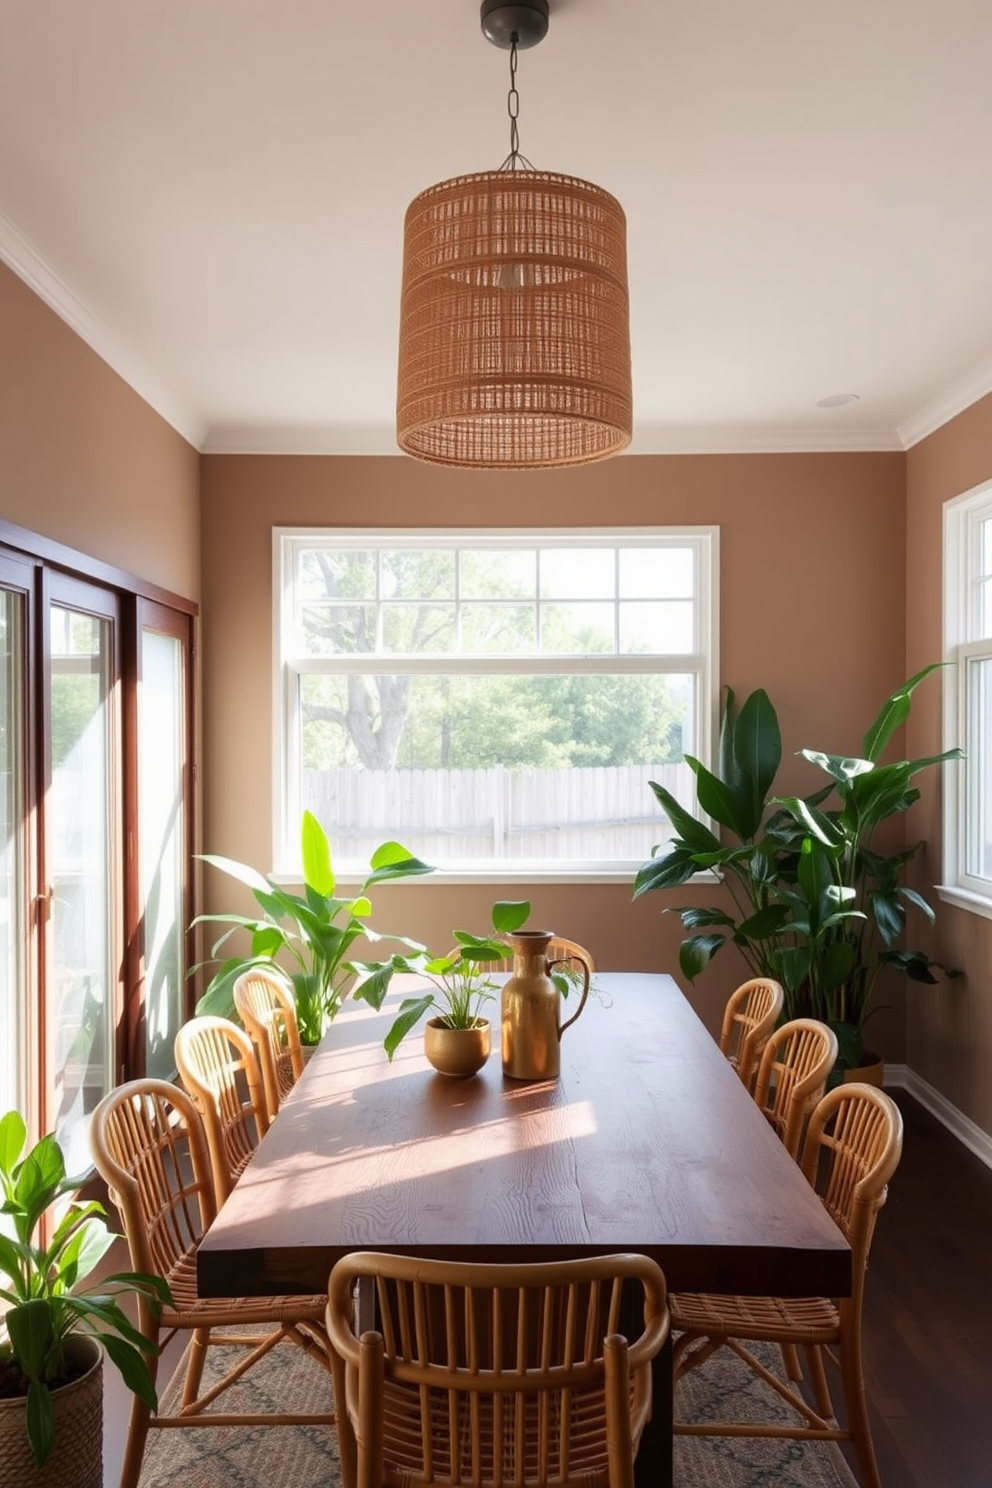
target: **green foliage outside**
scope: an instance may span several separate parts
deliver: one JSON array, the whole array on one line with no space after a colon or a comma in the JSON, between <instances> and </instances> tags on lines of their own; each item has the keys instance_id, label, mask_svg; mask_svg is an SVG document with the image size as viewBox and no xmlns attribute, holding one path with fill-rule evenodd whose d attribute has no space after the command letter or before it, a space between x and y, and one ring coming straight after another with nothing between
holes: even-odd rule
<instances>
[{"instance_id":1,"label":"green foliage outside","mask_svg":"<svg viewBox=\"0 0 992 1488\"><path fill-rule=\"evenodd\" d=\"M540 655L562 661L557 674L390 674L388 654L400 652L425 658L455 655L455 563L451 551L384 553L380 582L386 591L381 642L376 635L376 573L373 553L312 550L306 555L302 599L304 642L307 653L323 657L369 655L368 673L309 675L303 683L303 764L305 769L487 769L499 763L510 769L531 770L675 762L682 758L682 723L690 706L686 697L673 694L669 678L658 674L568 674L568 659L611 653L613 633L588 622L588 608L581 601L543 602ZM459 657L537 656L534 576L526 553L463 553L460 572L462 606Z\"/></svg>"}]
</instances>

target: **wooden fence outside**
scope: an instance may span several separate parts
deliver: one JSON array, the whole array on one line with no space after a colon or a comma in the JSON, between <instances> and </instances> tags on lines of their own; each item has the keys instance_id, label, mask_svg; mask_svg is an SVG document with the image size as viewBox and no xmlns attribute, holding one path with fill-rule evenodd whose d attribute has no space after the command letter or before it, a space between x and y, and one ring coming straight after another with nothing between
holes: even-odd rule
<instances>
[{"instance_id":1,"label":"wooden fence outside","mask_svg":"<svg viewBox=\"0 0 992 1488\"><path fill-rule=\"evenodd\" d=\"M383 840L397 839L426 861L458 859L644 859L668 834L668 822L648 784L653 779L689 808L694 798L690 767L679 764L513 771L500 767L484 770L304 771L303 804L323 823L338 856L365 861Z\"/></svg>"}]
</instances>

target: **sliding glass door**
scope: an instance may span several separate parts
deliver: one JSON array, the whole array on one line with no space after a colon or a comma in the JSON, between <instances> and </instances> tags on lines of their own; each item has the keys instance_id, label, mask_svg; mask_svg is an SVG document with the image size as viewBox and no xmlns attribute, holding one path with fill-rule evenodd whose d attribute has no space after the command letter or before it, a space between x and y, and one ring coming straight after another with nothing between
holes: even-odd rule
<instances>
[{"instance_id":1,"label":"sliding glass door","mask_svg":"<svg viewBox=\"0 0 992 1488\"><path fill-rule=\"evenodd\" d=\"M186 832L188 793L187 659L189 648L187 617L145 601L139 602L139 641L137 717L139 864L143 961L139 974L142 982L144 1065L148 1075L167 1078L174 1072L173 1041L185 1014L185 943L190 916L187 898L187 865L190 851Z\"/></svg>"},{"instance_id":2,"label":"sliding glass door","mask_svg":"<svg viewBox=\"0 0 992 1488\"><path fill-rule=\"evenodd\" d=\"M27 1011L31 1001L30 964L30 885L26 802L29 794L29 759L26 700L28 672L28 645L32 566L0 555L0 821L0 1112L25 1105L35 1039Z\"/></svg>"},{"instance_id":3,"label":"sliding glass door","mask_svg":"<svg viewBox=\"0 0 992 1488\"><path fill-rule=\"evenodd\" d=\"M71 1172L89 1164L88 1118L100 1098L114 1083L117 1066L117 1030L122 1002L120 912L121 851L120 822L121 770L118 601L111 593L59 575L53 576L48 609L46 784L43 803L46 919L43 1013L48 1092L45 1125L60 1137Z\"/></svg>"},{"instance_id":4,"label":"sliding glass door","mask_svg":"<svg viewBox=\"0 0 992 1488\"><path fill-rule=\"evenodd\" d=\"M70 1172L90 1167L89 1123L102 1094L125 1079L147 1073L169 1078L174 1072L173 1037L187 1013L188 928L192 917L192 695L193 615L190 607L126 588L126 575L72 571L53 558L54 544L38 539L39 552L20 551L2 541L8 531L0 521L0 1111L18 1107L34 1135L53 1129L62 1143Z\"/></svg>"}]
</instances>

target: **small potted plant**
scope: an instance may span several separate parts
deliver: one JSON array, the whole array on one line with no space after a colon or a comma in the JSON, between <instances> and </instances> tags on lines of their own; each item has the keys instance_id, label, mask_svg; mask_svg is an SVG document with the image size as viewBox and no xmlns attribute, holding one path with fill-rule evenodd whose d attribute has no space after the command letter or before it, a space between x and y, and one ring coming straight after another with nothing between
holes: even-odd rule
<instances>
[{"instance_id":1,"label":"small potted plant","mask_svg":"<svg viewBox=\"0 0 992 1488\"><path fill-rule=\"evenodd\" d=\"M400 970L424 975L433 985L434 990L404 999L383 1043L390 1061L405 1036L430 1009L436 1010L425 1029L425 1053L432 1065L442 1073L460 1076L474 1075L486 1062L491 1048L490 1023L483 1013L484 1004L494 999L498 987L486 973L486 968L507 958L510 945L501 937L520 928L531 912L528 901L500 901L492 907L493 933L482 938L465 931L454 931L455 949L446 955L432 958L426 951L412 957L394 956L388 964L394 972ZM386 990L380 976L371 976L356 991L355 995L380 1009Z\"/></svg>"},{"instance_id":2,"label":"small potted plant","mask_svg":"<svg viewBox=\"0 0 992 1488\"><path fill-rule=\"evenodd\" d=\"M114 1273L89 1286L80 1286L117 1237L108 1231L101 1203L76 1199L83 1180L67 1177L63 1153L54 1135L45 1135L22 1158L27 1136L25 1121L16 1110L0 1117L0 1177L4 1198L2 1212L14 1234L0 1233L0 1301L5 1306L0 1352L0 1482L79 1488L102 1483L102 1362L104 1351L120 1372L128 1388L156 1410L157 1396L145 1357L151 1346L122 1310L120 1299L128 1293L143 1292L155 1308L172 1301L168 1285L159 1277L131 1272ZM85 1461L84 1445L95 1454L95 1461ZM68 1418L72 1423L62 1437L60 1423ZM50 1238L38 1233L49 1224Z\"/></svg>"},{"instance_id":3,"label":"small potted plant","mask_svg":"<svg viewBox=\"0 0 992 1488\"><path fill-rule=\"evenodd\" d=\"M329 842L321 825L309 811L303 812L301 838L304 894L291 893L253 868L221 856L205 854L202 859L248 887L262 911L261 918L234 914L201 915L192 923L217 923L227 927L212 947L211 960L192 968L191 974L219 960L231 937L246 932L251 938L250 954L223 958L197 1005L197 1013L234 1017L233 985L242 972L275 963L292 984L302 1045L318 1045L326 1027L359 980L369 978L369 964L349 958L350 949L359 938L374 942L385 937L422 951L414 942L373 931L366 922L373 910L367 891L379 883L427 874L434 870L396 842L383 843L371 857L369 874L355 897L337 898ZM394 970L391 961L374 965L384 994Z\"/></svg>"}]
</instances>

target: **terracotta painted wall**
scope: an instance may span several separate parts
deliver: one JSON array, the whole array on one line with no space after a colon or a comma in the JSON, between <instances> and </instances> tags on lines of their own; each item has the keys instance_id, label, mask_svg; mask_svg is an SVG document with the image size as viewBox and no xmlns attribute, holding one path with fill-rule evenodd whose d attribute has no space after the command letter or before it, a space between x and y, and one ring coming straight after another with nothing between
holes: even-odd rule
<instances>
[{"instance_id":1,"label":"terracotta painted wall","mask_svg":"<svg viewBox=\"0 0 992 1488\"><path fill-rule=\"evenodd\" d=\"M199 455L5 266L0 263L0 516L193 600L199 596Z\"/></svg>"},{"instance_id":2,"label":"terracotta painted wall","mask_svg":"<svg viewBox=\"0 0 992 1488\"><path fill-rule=\"evenodd\" d=\"M988 1078L992 1051L992 921L947 904L938 904L936 944L943 960L963 970L963 977L938 989L911 989L907 1001L907 1060L911 1068L986 1132L992 1134L992 1081ZM908 452L907 458L907 667L909 672L940 656L942 641L942 528L944 503L992 477L992 397L985 398ZM941 749L940 689L925 690L909 721L908 748L913 756L923 756ZM939 882L941 873L941 797L939 789L930 789L919 804L911 830L930 843L929 882Z\"/></svg>"},{"instance_id":3,"label":"terracotta painted wall","mask_svg":"<svg viewBox=\"0 0 992 1488\"><path fill-rule=\"evenodd\" d=\"M802 792L820 783L812 768L790 756L805 745L846 753L854 749L885 695L905 678L904 456L900 454L627 458L571 471L512 474L439 471L404 458L204 457L202 464L204 767L204 843L207 850L271 867L271 530L274 525L481 526L714 523L721 527L721 679L740 695L764 685L779 711L788 767L782 783ZM413 886L384 886L377 899L378 925L443 947L453 927L484 928L494 897L529 897L534 919L584 941L604 968L676 969L680 924L661 912L669 897L656 894L633 904L629 885L451 887L423 881ZM711 1027L743 969L720 956L691 994ZM892 1060L904 1058L902 1011L898 1007L879 1026L879 1040ZM231 908L231 885L207 875L208 908Z\"/></svg>"}]
</instances>

